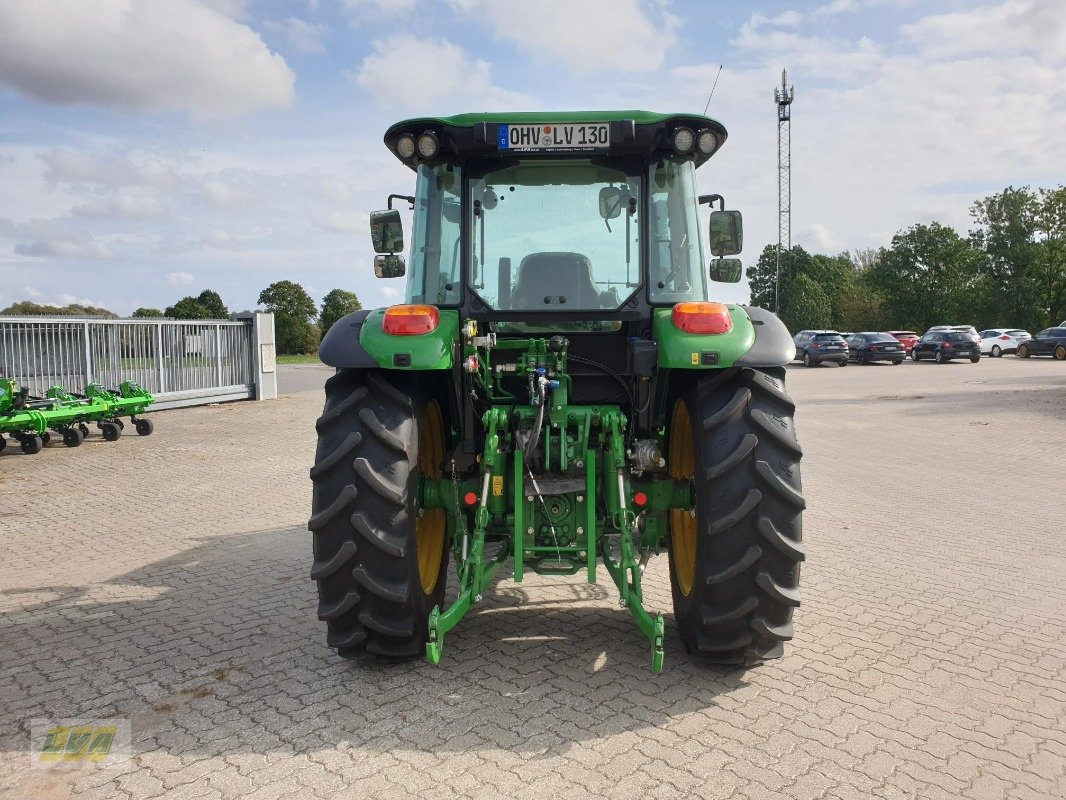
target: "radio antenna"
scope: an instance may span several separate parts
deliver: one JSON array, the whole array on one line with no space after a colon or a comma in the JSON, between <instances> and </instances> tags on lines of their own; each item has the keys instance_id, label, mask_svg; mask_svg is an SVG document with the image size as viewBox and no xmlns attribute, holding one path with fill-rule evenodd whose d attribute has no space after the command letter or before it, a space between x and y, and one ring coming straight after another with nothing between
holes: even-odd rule
<instances>
[{"instance_id":1,"label":"radio antenna","mask_svg":"<svg viewBox=\"0 0 1066 800\"><path fill-rule=\"evenodd\" d=\"M708 109L720 76L724 65L720 65L719 69L713 84L704 109L703 114L706 115Z\"/></svg>"}]
</instances>

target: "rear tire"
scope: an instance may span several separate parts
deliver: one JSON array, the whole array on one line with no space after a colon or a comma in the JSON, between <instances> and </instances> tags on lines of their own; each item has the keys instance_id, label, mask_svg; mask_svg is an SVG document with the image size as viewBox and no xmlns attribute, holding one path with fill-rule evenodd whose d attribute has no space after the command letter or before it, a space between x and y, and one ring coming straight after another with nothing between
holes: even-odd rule
<instances>
[{"instance_id":1,"label":"rear tire","mask_svg":"<svg viewBox=\"0 0 1066 800\"><path fill-rule=\"evenodd\" d=\"M1019 345L1017 352L1017 356L1024 359L1030 357L1030 353L1026 345L1022 344L1024 345Z\"/></svg>"},{"instance_id":2,"label":"rear tire","mask_svg":"<svg viewBox=\"0 0 1066 800\"><path fill-rule=\"evenodd\" d=\"M117 441L120 437L123 429L113 422L102 422L99 425L103 437L105 441L112 442Z\"/></svg>"},{"instance_id":3,"label":"rear tire","mask_svg":"<svg viewBox=\"0 0 1066 800\"><path fill-rule=\"evenodd\" d=\"M1066 347L1060 345L1055 348L1054 354L1054 358L1061 361L1066 359Z\"/></svg>"},{"instance_id":4,"label":"rear tire","mask_svg":"<svg viewBox=\"0 0 1066 800\"><path fill-rule=\"evenodd\" d=\"M24 454L33 455L39 453L43 446L42 436L34 434L22 436L20 443L20 448Z\"/></svg>"},{"instance_id":5,"label":"rear tire","mask_svg":"<svg viewBox=\"0 0 1066 800\"><path fill-rule=\"evenodd\" d=\"M316 462L310 474L314 486L311 518L308 525L313 534L314 563L310 575L318 583L318 617L327 624L327 644L347 659L368 653L392 659L411 659L424 654L430 611L443 602L449 551L445 510L429 508L420 518L416 504L419 476L441 477L445 455L443 421L436 401L423 397L403 375L390 375L380 371L342 370L326 381L326 408L316 424L318 435Z\"/></svg>"},{"instance_id":6,"label":"rear tire","mask_svg":"<svg viewBox=\"0 0 1066 800\"><path fill-rule=\"evenodd\" d=\"M935 363L939 364L943 364L945 360L941 351L937 350L934 355L934 359Z\"/></svg>"},{"instance_id":7,"label":"rear tire","mask_svg":"<svg viewBox=\"0 0 1066 800\"><path fill-rule=\"evenodd\" d=\"M991 349L991 355L996 358L1002 357L1002 352L1001 348L997 345L993 345Z\"/></svg>"},{"instance_id":8,"label":"rear tire","mask_svg":"<svg viewBox=\"0 0 1066 800\"><path fill-rule=\"evenodd\" d=\"M68 447L77 447L81 445L84 438L79 429L75 427L63 429L62 436L64 444Z\"/></svg>"},{"instance_id":9,"label":"rear tire","mask_svg":"<svg viewBox=\"0 0 1066 800\"><path fill-rule=\"evenodd\" d=\"M911 357L912 361L917 362L920 360L919 354L917 349L912 349L911 353Z\"/></svg>"},{"instance_id":10,"label":"rear tire","mask_svg":"<svg viewBox=\"0 0 1066 800\"><path fill-rule=\"evenodd\" d=\"M812 361L809 354L805 351L802 358L802 362L805 367L811 367L816 366Z\"/></svg>"},{"instance_id":11,"label":"rear tire","mask_svg":"<svg viewBox=\"0 0 1066 800\"><path fill-rule=\"evenodd\" d=\"M152 421L144 418L140 418L135 421L135 429L137 434L141 436L146 436L151 435L154 430L154 425Z\"/></svg>"},{"instance_id":12,"label":"rear tire","mask_svg":"<svg viewBox=\"0 0 1066 800\"><path fill-rule=\"evenodd\" d=\"M792 614L799 601L800 563L805 557L801 539L801 513L805 505L801 492L800 455L793 424L794 405L784 389L784 370L745 370L703 379L696 388L675 402L669 437L670 474L677 480L695 476L696 516L682 509L669 512L670 571L675 618L686 648L699 662L750 665L783 655L783 643L793 637Z\"/></svg>"}]
</instances>

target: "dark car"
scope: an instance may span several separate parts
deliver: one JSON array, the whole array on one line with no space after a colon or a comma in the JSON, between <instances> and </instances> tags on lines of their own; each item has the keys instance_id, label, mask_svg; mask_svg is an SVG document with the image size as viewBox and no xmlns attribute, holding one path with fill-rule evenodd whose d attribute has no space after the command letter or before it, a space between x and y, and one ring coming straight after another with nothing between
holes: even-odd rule
<instances>
[{"instance_id":1,"label":"dark car","mask_svg":"<svg viewBox=\"0 0 1066 800\"><path fill-rule=\"evenodd\" d=\"M931 359L939 363L961 358L967 358L973 363L979 363L980 359L979 345L970 334L958 331L941 331L929 331L913 347L911 351L911 360L918 361L924 359Z\"/></svg>"},{"instance_id":2,"label":"dark car","mask_svg":"<svg viewBox=\"0 0 1066 800\"><path fill-rule=\"evenodd\" d=\"M848 340L849 352L849 358L861 365L879 361L887 361L895 365L901 364L905 357L905 347L896 337L889 333L872 332L854 333Z\"/></svg>"},{"instance_id":3,"label":"dark car","mask_svg":"<svg viewBox=\"0 0 1066 800\"><path fill-rule=\"evenodd\" d=\"M1066 360L1066 326L1046 329L1036 334L1032 339L1019 343L1017 350L1017 357L1026 358L1036 355L1049 355L1058 360Z\"/></svg>"},{"instance_id":4,"label":"dark car","mask_svg":"<svg viewBox=\"0 0 1066 800\"><path fill-rule=\"evenodd\" d=\"M842 335L835 331L805 330L798 333L794 338L796 350L796 358L801 359L804 365L810 367L815 366L825 361L832 361L837 363L841 366L847 366L848 346Z\"/></svg>"}]
</instances>

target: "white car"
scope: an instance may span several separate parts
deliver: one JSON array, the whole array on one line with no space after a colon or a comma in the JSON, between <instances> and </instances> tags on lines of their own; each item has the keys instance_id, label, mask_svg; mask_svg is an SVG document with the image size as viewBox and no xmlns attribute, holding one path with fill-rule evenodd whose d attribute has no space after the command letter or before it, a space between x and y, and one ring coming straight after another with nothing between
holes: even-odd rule
<instances>
[{"instance_id":1,"label":"white car","mask_svg":"<svg viewBox=\"0 0 1066 800\"><path fill-rule=\"evenodd\" d=\"M1006 353L1012 353L1017 351L1019 343L1033 338L1028 332L1020 329L988 329L979 333L981 338L980 345L980 352L984 355L990 355L994 357L999 357Z\"/></svg>"}]
</instances>

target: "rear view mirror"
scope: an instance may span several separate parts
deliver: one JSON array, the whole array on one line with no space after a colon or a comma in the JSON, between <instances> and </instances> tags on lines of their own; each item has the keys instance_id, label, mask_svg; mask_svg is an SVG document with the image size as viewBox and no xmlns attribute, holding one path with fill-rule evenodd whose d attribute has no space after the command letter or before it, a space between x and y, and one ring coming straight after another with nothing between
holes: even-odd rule
<instances>
[{"instance_id":1,"label":"rear view mirror","mask_svg":"<svg viewBox=\"0 0 1066 800\"><path fill-rule=\"evenodd\" d=\"M601 218L606 220L610 219L614 219L620 216L624 200L623 192L621 188L615 187L602 187L599 192L599 211Z\"/></svg>"},{"instance_id":2,"label":"rear view mirror","mask_svg":"<svg viewBox=\"0 0 1066 800\"><path fill-rule=\"evenodd\" d=\"M402 224L398 210L391 209L372 212L370 216L370 224L372 243L376 253L393 254L404 250Z\"/></svg>"},{"instance_id":3,"label":"rear view mirror","mask_svg":"<svg viewBox=\"0 0 1066 800\"><path fill-rule=\"evenodd\" d=\"M720 210L710 213L710 248L712 255L719 257L739 254L743 248L743 229L741 212L737 210Z\"/></svg>"},{"instance_id":4,"label":"rear view mirror","mask_svg":"<svg viewBox=\"0 0 1066 800\"><path fill-rule=\"evenodd\" d=\"M720 258L711 262L710 271L710 277L712 281L727 283L736 283L740 281L743 271L741 259L731 258Z\"/></svg>"},{"instance_id":5,"label":"rear view mirror","mask_svg":"<svg viewBox=\"0 0 1066 800\"><path fill-rule=\"evenodd\" d=\"M376 278L396 278L405 276L405 258L401 255L376 255L374 262L374 270Z\"/></svg>"}]
</instances>

